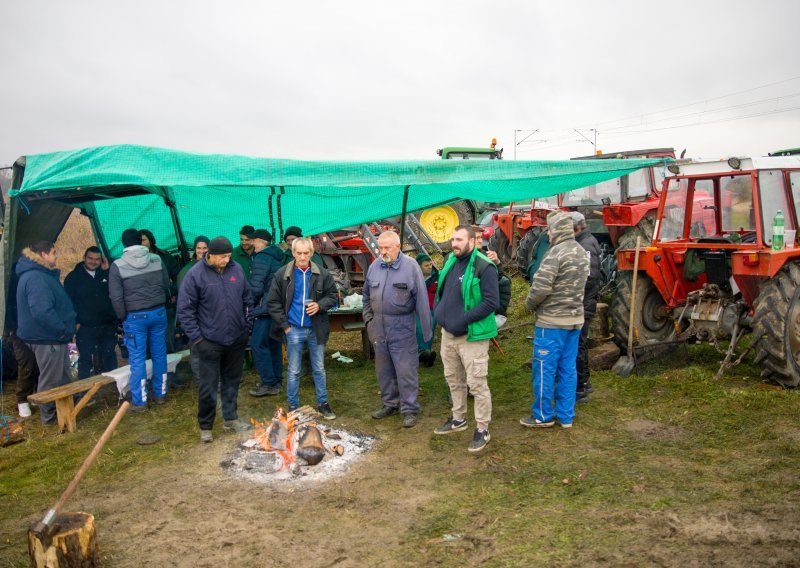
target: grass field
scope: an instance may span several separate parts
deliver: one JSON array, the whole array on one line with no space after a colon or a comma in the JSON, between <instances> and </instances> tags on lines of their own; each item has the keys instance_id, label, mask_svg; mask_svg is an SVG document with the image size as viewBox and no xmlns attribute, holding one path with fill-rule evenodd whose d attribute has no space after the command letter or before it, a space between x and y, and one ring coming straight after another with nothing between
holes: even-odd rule
<instances>
[{"instance_id":1,"label":"grass field","mask_svg":"<svg viewBox=\"0 0 800 568\"><path fill-rule=\"evenodd\" d=\"M396 418L375 422L368 414L380 406L372 363L361 359L356 334L334 334L327 351L342 350L356 361L350 365L328 360L330 398L340 426L378 436L378 446L344 476L308 490L255 485L228 477L218 463L237 441L215 429L216 442L201 447L196 422L196 391L193 386L171 393L168 404L141 416L126 416L66 508L91 512L96 516L103 559L107 566L373 566L377 565L506 566L797 566L800 561L800 466L800 393L762 384L753 365L738 366L716 383L712 378L722 355L707 347L691 347L691 361L623 379L604 371L593 373L594 392L589 403L578 406L574 429L527 430L517 424L531 404L530 374L519 367L530 356L529 328L522 326L501 340L506 354L491 353L490 381L493 397L492 442L477 456L466 451L471 431L443 438L431 433L450 413L440 363L420 371L422 415L418 427L404 431ZM0 566L27 566L25 531L60 494L114 413L114 393L107 393L104 401L80 415L78 433L59 435L34 420L28 423L28 440L0 451ZM240 416L263 418L286 399L253 399L246 394L256 377L248 370L239 396ZM522 305L526 284L516 280L509 325L530 320ZM136 445L143 432L160 433L162 440L153 446ZM313 403L313 385L304 379L300 403ZM6 392L6 411L14 401Z\"/></svg>"}]
</instances>

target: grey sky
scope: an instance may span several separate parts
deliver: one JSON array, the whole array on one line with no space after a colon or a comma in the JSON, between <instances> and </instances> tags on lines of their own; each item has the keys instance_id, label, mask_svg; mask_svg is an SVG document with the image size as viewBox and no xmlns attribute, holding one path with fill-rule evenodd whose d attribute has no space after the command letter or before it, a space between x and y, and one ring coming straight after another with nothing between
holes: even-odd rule
<instances>
[{"instance_id":1,"label":"grey sky","mask_svg":"<svg viewBox=\"0 0 800 568\"><path fill-rule=\"evenodd\" d=\"M517 147L517 159L564 159L594 151L572 128L592 139L591 127L599 130L598 147L605 151L664 146L688 149L688 156L712 159L732 155L760 155L779 148L800 146L800 69L795 52L800 3L791 1L755 2L490 2L451 1L270 3L251 1L99 2L30 0L4 3L0 54L6 81L0 95L3 129L0 138L0 164L9 164L19 155L107 144L132 143L195 151L309 159L436 159L435 149L450 145L486 146L494 136L512 159L514 131L541 129Z\"/></svg>"}]
</instances>

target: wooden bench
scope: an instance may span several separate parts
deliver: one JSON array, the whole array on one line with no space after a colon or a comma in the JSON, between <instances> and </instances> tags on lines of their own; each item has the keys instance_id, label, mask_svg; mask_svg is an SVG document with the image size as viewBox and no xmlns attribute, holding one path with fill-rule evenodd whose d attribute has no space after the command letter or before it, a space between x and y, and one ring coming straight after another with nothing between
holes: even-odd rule
<instances>
[{"instance_id":1,"label":"wooden bench","mask_svg":"<svg viewBox=\"0 0 800 568\"><path fill-rule=\"evenodd\" d=\"M116 382L113 377L98 375L66 384L46 391L36 393L28 396L28 400L37 404L43 404L55 402L59 431L76 432L76 415L83 409L102 386ZM74 394L86 393L77 404L73 403Z\"/></svg>"}]
</instances>

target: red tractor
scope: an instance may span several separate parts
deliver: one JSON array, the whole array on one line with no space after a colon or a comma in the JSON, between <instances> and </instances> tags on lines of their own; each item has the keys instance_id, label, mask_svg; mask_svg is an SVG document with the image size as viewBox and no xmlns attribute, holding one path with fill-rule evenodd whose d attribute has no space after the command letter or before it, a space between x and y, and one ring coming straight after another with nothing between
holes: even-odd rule
<instances>
[{"instance_id":1,"label":"red tractor","mask_svg":"<svg viewBox=\"0 0 800 568\"><path fill-rule=\"evenodd\" d=\"M584 214L590 229L607 253L611 266L606 267L608 277L613 278L613 252L616 248L634 243L638 235L648 242L651 238L663 175L664 166L652 166L624 176L562 194L552 198L535 200L528 211L510 209L511 213L497 214L494 221L497 226L490 246L504 262L508 263L515 259L519 271L526 276L536 240L546 227L546 216L553 209L577 210ZM592 155L574 158L578 160L640 158L675 158L672 147Z\"/></svg>"},{"instance_id":2,"label":"red tractor","mask_svg":"<svg viewBox=\"0 0 800 568\"><path fill-rule=\"evenodd\" d=\"M634 338L639 345L656 344L673 339L677 333L696 342L717 343L721 340L730 340L722 370L730 360L742 335L747 331L752 331L751 347L764 377L787 387L800 386L800 249L795 246L800 204L800 156L731 159L727 161L669 165L671 173L665 180L655 223L653 241L640 250L635 299L635 305L631 305L635 251L627 247L617 252L618 274L616 292L611 306L612 326L616 341L624 348L627 342L629 319L633 310ZM781 226L775 219L780 209L785 219L786 246L773 245L773 228Z\"/></svg>"}]
</instances>

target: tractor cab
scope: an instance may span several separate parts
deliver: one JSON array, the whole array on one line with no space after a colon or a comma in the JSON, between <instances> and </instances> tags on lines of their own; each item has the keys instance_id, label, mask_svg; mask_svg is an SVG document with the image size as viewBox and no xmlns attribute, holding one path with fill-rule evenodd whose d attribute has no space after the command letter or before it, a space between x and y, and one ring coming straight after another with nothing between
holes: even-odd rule
<instances>
[{"instance_id":1,"label":"tractor cab","mask_svg":"<svg viewBox=\"0 0 800 568\"><path fill-rule=\"evenodd\" d=\"M664 341L678 329L697 341L715 342L731 339L731 351L745 330L753 330L757 362L766 361L765 376L790 387L800 384L800 251L796 246L796 233L800 214L800 156L774 156L756 158L734 158L724 161L670 165L661 194L652 243L640 250L635 299L636 306L630 307L631 277L637 253L632 249L619 250L617 260L621 284L612 306L615 332L626 337L630 310L634 310L635 331L642 342ZM778 210L782 212L785 242L775 245L774 225Z\"/></svg>"},{"instance_id":2,"label":"tractor cab","mask_svg":"<svg viewBox=\"0 0 800 568\"><path fill-rule=\"evenodd\" d=\"M568 192L560 196L560 206L576 210L584 214L591 232L601 240L606 241L614 248L624 246L627 242L619 242L621 236L632 228L637 226L649 212L653 218L657 204L660 189L665 176L665 167L645 168L624 176ZM656 148L650 149L601 154L572 158L576 160L583 160L645 158L675 158L674 148ZM651 236L652 226L648 220L647 227L642 228L642 236ZM634 242L636 236L631 232Z\"/></svg>"}]
</instances>

